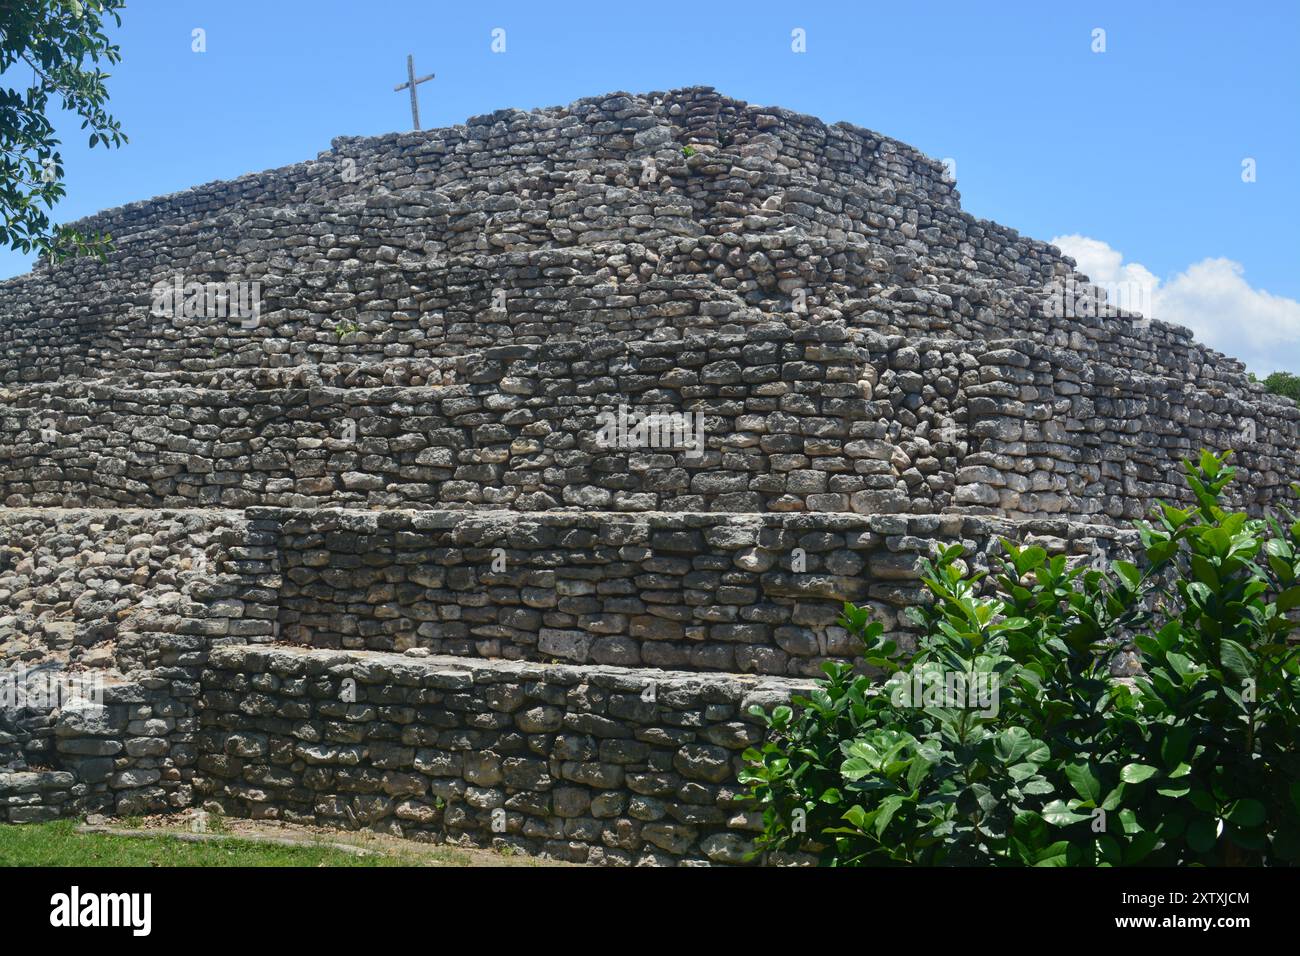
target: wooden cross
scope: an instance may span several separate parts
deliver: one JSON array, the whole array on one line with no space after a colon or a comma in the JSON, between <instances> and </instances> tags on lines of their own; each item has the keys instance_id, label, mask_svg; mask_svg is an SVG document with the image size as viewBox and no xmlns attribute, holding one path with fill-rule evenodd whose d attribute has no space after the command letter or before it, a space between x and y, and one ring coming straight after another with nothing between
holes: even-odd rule
<instances>
[{"instance_id":1,"label":"wooden cross","mask_svg":"<svg viewBox=\"0 0 1300 956\"><path fill-rule=\"evenodd\" d=\"M434 79L435 73L417 79L415 75L412 55L407 55L408 81L394 87L395 92L409 88L412 115L415 131L420 129L417 92L416 85Z\"/></svg>"}]
</instances>

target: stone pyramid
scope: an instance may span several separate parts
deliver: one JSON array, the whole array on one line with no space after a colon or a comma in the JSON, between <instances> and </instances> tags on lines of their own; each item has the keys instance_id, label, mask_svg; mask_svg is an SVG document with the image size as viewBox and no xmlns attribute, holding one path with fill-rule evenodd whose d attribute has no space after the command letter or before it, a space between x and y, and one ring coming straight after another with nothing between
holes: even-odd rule
<instances>
[{"instance_id":1,"label":"stone pyramid","mask_svg":"<svg viewBox=\"0 0 1300 956\"><path fill-rule=\"evenodd\" d=\"M114 236L109 259L44 264L0 289L0 665L19 675L36 663L103 683L102 706L0 706L0 812L17 821L95 810L122 813L202 806L229 814L376 829L596 863L742 863L757 822L736 781L743 749L762 736L747 707L799 693L826 659L853 659L855 649L837 622L844 600L867 606L906 643L903 609L921 599L916 564L938 543L962 542L978 566L1009 536L1087 561L1127 553L1130 523L1158 500L1187 501L1178 463L1201 447L1238 449L1237 503L1257 511L1281 499L1296 472L1300 410L1250 381L1241 365L1195 342L1187 330L1116 308L1056 248L965 213L943 165L872 131L689 89L641 95L615 93L533 112L505 110L444 129L334 142L318 159L111 210L78 224Z\"/></svg>"}]
</instances>

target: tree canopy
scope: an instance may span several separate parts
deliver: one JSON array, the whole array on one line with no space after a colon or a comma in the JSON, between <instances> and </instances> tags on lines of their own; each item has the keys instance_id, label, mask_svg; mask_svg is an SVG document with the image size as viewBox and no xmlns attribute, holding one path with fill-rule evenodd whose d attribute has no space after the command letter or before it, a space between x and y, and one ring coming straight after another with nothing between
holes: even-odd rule
<instances>
[{"instance_id":1,"label":"tree canopy","mask_svg":"<svg viewBox=\"0 0 1300 956\"><path fill-rule=\"evenodd\" d=\"M1265 387L1271 392L1300 402L1300 378L1288 372L1275 372L1267 377L1264 381Z\"/></svg>"},{"instance_id":2,"label":"tree canopy","mask_svg":"<svg viewBox=\"0 0 1300 956\"><path fill-rule=\"evenodd\" d=\"M117 147L128 141L118 122L106 111L108 74L99 65L120 62L120 51L103 32L109 19L120 26L125 0L8 0L0 6L0 219L0 242L24 252L35 250L56 259L87 252L103 255L110 239L107 235L87 235L51 222L48 211L65 195L60 141L47 114L53 98L64 109L81 117L81 129L89 131L89 146Z\"/></svg>"}]
</instances>

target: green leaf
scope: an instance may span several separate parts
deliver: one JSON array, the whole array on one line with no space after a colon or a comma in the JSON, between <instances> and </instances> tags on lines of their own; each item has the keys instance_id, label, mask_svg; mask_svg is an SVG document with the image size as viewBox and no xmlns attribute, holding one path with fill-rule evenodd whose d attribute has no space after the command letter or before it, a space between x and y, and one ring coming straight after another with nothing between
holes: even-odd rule
<instances>
[{"instance_id":1,"label":"green leaf","mask_svg":"<svg viewBox=\"0 0 1300 956\"><path fill-rule=\"evenodd\" d=\"M1024 757L1026 761L1041 765L1047 763L1051 758L1051 751L1047 744L1042 740L1034 739Z\"/></svg>"},{"instance_id":2,"label":"green leaf","mask_svg":"<svg viewBox=\"0 0 1300 956\"><path fill-rule=\"evenodd\" d=\"M1186 754L1192 735L1192 728L1185 726L1178 726L1169 728L1161 745L1161 756L1167 766L1175 767L1182 762Z\"/></svg>"},{"instance_id":3,"label":"green leaf","mask_svg":"<svg viewBox=\"0 0 1300 956\"><path fill-rule=\"evenodd\" d=\"M1040 567L1047 560L1047 552L1043 548L1036 546L1031 546L1020 552L1014 559L1016 570L1023 576L1029 571Z\"/></svg>"},{"instance_id":4,"label":"green leaf","mask_svg":"<svg viewBox=\"0 0 1300 956\"><path fill-rule=\"evenodd\" d=\"M1035 859L1034 865L1038 867L1062 867L1067 865L1067 859L1068 851L1071 845L1068 840L1058 841L1039 851Z\"/></svg>"},{"instance_id":5,"label":"green leaf","mask_svg":"<svg viewBox=\"0 0 1300 956\"><path fill-rule=\"evenodd\" d=\"M903 797L895 795L887 798L880 805L874 824L874 828L877 838L881 837L888 824L904 801Z\"/></svg>"},{"instance_id":6,"label":"green leaf","mask_svg":"<svg viewBox=\"0 0 1300 956\"><path fill-rule=\"evenodd\" d=\"M1102 785L1095 772L1095 765L1091 763L1075 762L1064 766L1065 775L1082 800L1089 802L1095 806L1100 804L1102 796Z\"/></svg>"},{"instance_id":7,"label":"green leaf","mask_svg":"<svg viewBox=\"0 0 1300 956\"><path fill-rule=\"evenodd\" d=\"M1147 857L1159 842L1161 836L1153 831L1146 831L1138 834L1130 841L1128 849L1124 852L1124 863L1130 866L1135 865Z\"/></svg>"},{"instance_id":8,"label":"green leaf","mask_svg":"<svg viewBox=\"0 0 1300 956\"><path fill-rule=\"evenodd\" d=\"M1243 646L1235 641L1225 638L1220 643L1220 654L1223 667L1240 678L1248 678L1254 673L1255 663L1254 656Z\"/></svg>"},{"instance_id":9,"label":"green leaf","mask_svg":"<svg viewBox=\"0 0 1300 956\"><path fill-rule=\"evenodd\" d=\"M1201 668L1194 664L1191 659L1184 655L1171 651L1166 654L1166 660L1182 680L1184 685L1190 684L1199 676Z\"/></svg>"},{"instance_id":10,"label":"green leaf","mask_svg":"<svg viewBox=\"0 0 1300 956\"><path fill-rule=\"evenodd\" d=\"M1116 572L1130 589L1137 589L1140 583L1142 575L1138 568L1133 564L1127 561L1117 560L1111 564Z\"/></svg>"},{"instance_id":11,"label":"green leaf","mask_svg":"<svg viewBox=\"0 0 1300 956\"><path fill-rule=\"evenodd\" d=\"M1103 865L1116 866L1122 864L1122 852L1119 843L1110 834L1102 834L1097 837L1096 844L1099 858Z\"/></svg>"},{"instance_id":12,"label":"green leaf","mask_svg":"<svg viewBox=\"0 0 1300 956\"><path fill-rule=\"evenodd\" d=\"M844 761L840 769L842 777L848 782L856 782L876 772L875 764L861 757L853 757Z\"/></svg>"},{"instance_id":13,"label":"green leaf","mask_svg":"<svg viewBox=\"0 0 1300 956\"><path fill-rule=\"evenodd\" d=\"M1064 801L1056 800L1049 803L1043 808L1042 815L1043 819L1055 826L1066 826L1071 824L1090 820L1091 816L1079 814L1070 809Z\"/></svg>"},{"instance_id":14,"label":"green leaf","mask_svg":"<svg viewBox=\"0 0 1300 956\"><path fill-rule=\"evenodd\" d=\"M1119 811L1118 816L1121 826L1121 831L1127 835L1135 835L1144 831L1138 820L1136 814L1132 809L1125 808Z\"/></svg>"},{"instance_id":15,"label":"green leaf","mask_svg":"<svg viewBox=\"0 0 1300 956\"><path fill-rule=\"evenodd\" d=\"M1139 763L1133 762L1123 767L1120 773L1120 778L1124 783L1137 784L1143 782L1158 772L1155 768Z\"/></svg>"},{"instance_id":16,"label":"green leaf","mask_svg":"<svg viewBox=\"0 0 1300 956\"><path fill-rule=\"evenodd\" d=\"M1225 815L1226 820L1238 826L1247 827L1258 826L1264 822L1266 815L1265 805L1258 800L1250 798L1244 798L1235 802Z\"/></svg>"},{"instance_id":17,"label":"green leaf","mask_svg":"<svg viewBox=\"0 0 1300 956\"><path fill-rule=\"evenodd\" d=\"M859 830L865 830L868 822L866 810L860 805L853 805L841 817Z\"/></svg>"},{"instance_id":18,"label":"green leaf","mask_svg":"<svg viewBox=\"0 0 1300 956\"><path fill-rule=\"evenodd\" d=\"M1008 772L1012 780L1018 783L1029 779L1037 774L1040 769L1038 765L1027 762L1023 762L1009 767Z\"/></svg>"},{"instance_id":19,"label":"green leaf","mask_svg":"<svg viewBox=\"0 0 1300 956\"><path fill-rule=\"evenodd\" d=\"M1187 827L1186 838L1190 847L1196 852L1202 854L1209 852L1216 845L1216 824L1212 818L1201 816L1193 820Z\"/></svg>"},{"instance_id":20,"label":"green leaf","mask_svg":"<svg viewBox=\"0 0 1300 956\"><path fill-rule=\"evenodd\" d=\"M1022 727L1014 726L1006 729L998 736L994 750L999 760L1006 764L1014 763L1027 753L1033 743L1033 739L1029 732Z\"/></svg>"}]
</instances>

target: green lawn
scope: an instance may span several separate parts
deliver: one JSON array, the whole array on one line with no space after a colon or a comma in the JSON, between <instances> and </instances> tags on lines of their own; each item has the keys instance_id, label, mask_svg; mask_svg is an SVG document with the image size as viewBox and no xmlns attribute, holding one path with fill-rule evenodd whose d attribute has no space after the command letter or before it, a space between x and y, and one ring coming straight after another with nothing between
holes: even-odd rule
<instances>
[{"instance_id":1,"label":"green lawn","mask_svg":"<svg viewBox=\"0 0 1300 956\"><path fill-rule=\"evenodd\" d=\"M469 861L453 851L419 857L383 851L361 856L326 847L276 845L235 839L200 843L186 842L161 834L146 838L76 832L77 820L63 820L38 824L0 825L0 866L108 866L119 867L174 866L267 866L315 867L342 866L467 865Z\"/></svg>"}]
</instances>

